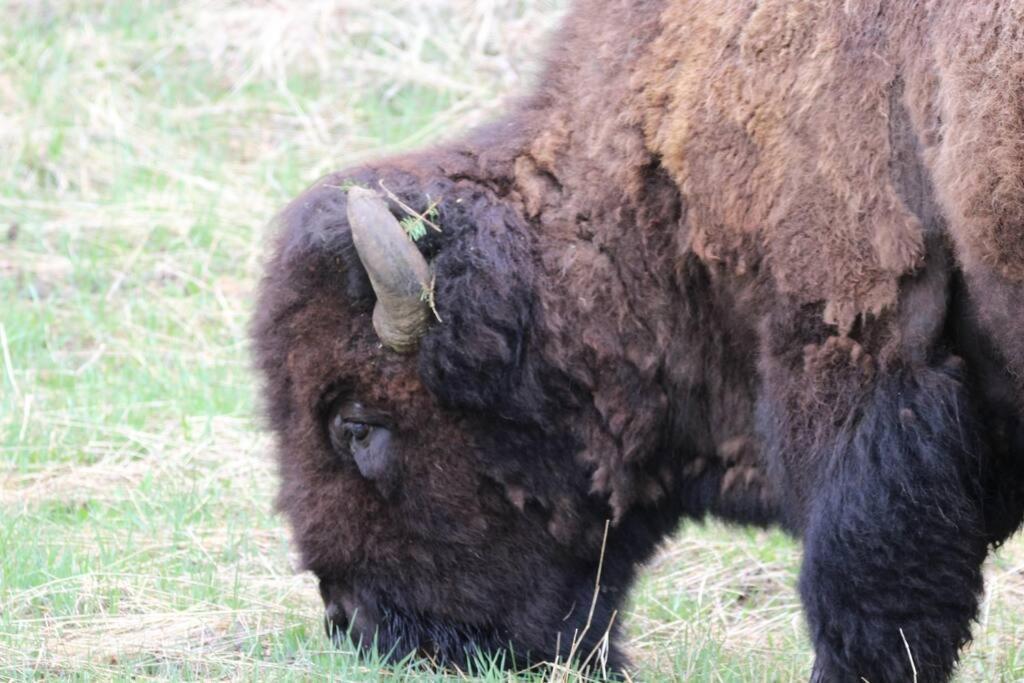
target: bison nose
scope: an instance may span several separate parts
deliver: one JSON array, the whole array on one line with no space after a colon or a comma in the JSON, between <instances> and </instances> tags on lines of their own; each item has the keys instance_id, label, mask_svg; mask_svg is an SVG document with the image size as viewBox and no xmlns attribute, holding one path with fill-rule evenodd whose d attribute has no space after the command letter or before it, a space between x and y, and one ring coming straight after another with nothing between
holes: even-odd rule
<instances>
[{"instance_id":1,"label":"bison nose","mask_svg":"<svg viewBox=\"0 0 1024 683\"><path fill-rule=\"evenodd\" d=\"M348 634L352 642L361 648L370 648L374 641L378 625L373 607L358 603L351 595L346 592L325 604L325 628L330 639L337 644Z\"/></svg>"},{"instance_id":2,"label":"bison nose","mask_svg":"<svg viewBox=\"0 0 1024 683\"><path fill-rule=\"evenodd\" d=\"M343 638L348 631L349 627L349 618L345 611L336 603L332 602L325 605L325 611L324 624L326 633L328 637L332 642L337 643Z\"/></svg>"}]
</instances>

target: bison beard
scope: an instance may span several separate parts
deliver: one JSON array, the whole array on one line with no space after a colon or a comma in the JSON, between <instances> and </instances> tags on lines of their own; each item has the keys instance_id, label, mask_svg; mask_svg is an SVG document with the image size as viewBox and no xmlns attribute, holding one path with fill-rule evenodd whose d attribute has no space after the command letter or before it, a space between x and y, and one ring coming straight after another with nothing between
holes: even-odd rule
<instances>
[{"instance_id":1,"label":"bison beard","mask_svg":"<svg viewBox=\"0 0 1024 683\"><path fill-rule=\"evenodd\" d=\"M1020 91L1023 3L847 3L841 12L822 2L582 0L569 15L536 91L500 120L452 144L331 175L296 199L280 216L252 329L270 425L276 436L281 480L278 506L288 517L305 566L319 577L332 635L350 627L353 638L399 657L412 652L464 668L475 651L500 652L508 665L587 656L607 640L607 665L621 667L617 616L638 568L681 522L713 516L745 524L779 524L805 542L799 587L814 647L816 681L945 681L951 675L977 609L984 556L1019 527L1024 513L1024 325L1018 309L1024 297L1024 96ZM437 226L410 248L397 221L432 208ZM404 254L372 253L377 237Z\"/></svg>"},{"instance_id":2,"label":"bison beard","mask_svg":"<svg viewBox=\"0 0 1024 683\"><path fill-rule=\"evenodd\" d=\"M332 598L330 587L321 582L321 592L327 609L325 628L328 636L337 644L348 636L362 649L375 648L391 661L400 661L410 655L423 656L442 666L451 665L466 671L482 653L501 652L511 644L508 634L502 634L499 629L440 620L432 616L407 611L389 602L388 598L381 596L364 596L360 603L374 605L374 628L368 633L354 628L348 617ZM508 651L509 665L518 667L525 663L515 659L514 651ZM357 620L361 617L356 611L351 618Z\"/></svg>"}]
</instances>

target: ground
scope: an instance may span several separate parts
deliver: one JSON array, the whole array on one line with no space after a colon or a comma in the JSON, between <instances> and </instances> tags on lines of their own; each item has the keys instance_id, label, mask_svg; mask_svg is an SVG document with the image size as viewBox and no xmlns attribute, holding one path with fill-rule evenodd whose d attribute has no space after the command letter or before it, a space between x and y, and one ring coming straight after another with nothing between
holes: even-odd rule
<instances>
[{"instance_id":1,"label":"ground","mask_svg":"<svg viewBox=\"0 0 1024 683\"><path fill-rule=\"evenodd\" d=\"M286 527L272 509L274 472L257 412L245 334L267 221L286 201L321 174L375 154L422 144L478 123L533 79L541 44L563 7L543 0L428 1L312 0L298 4L273 0L3 0L0 11L0 679L68 678L436 680L442 677L417 666L382 668L330 647L322 632L320 600L310 575L296 573ZM785 681L805 679L812 661L794 589L800 548L780 534L689 524L647 569L624 618L637 680ZM987 565L988 593L960 680L1024 680L1024 542L1017 538ZM576 674L558 667L535 671L532 680L571 681ZM483 667L484 680L507 680L508 676Z\"/></svg>"}]
</instances>

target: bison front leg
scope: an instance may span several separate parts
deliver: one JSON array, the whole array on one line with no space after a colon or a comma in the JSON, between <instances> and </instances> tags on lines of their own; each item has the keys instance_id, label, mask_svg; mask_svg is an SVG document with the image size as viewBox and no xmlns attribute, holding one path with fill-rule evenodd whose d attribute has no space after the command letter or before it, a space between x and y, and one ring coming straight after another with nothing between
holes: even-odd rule
<instances>
[{"instance_id":1,"label":"bison front leg","mask_svg":"<svg viewBox=\"0 0 1024 683\"><path fill-rule=\"evenodd\" d=\"M957 663L959 649L968 641L982 586L981 566L987 550L981 492L984 449L963 382L961 363L953 358L935 367L894 362L880 367L853 341L834 337L805 349L800 367L778 365L769 380L776 392L769 403L782 409L764 411L783 482L789 489L793 525L802 532L805 555L799 585L817 658L812 679L817 682L947 681Z\"/></svg>"}]
</instances>

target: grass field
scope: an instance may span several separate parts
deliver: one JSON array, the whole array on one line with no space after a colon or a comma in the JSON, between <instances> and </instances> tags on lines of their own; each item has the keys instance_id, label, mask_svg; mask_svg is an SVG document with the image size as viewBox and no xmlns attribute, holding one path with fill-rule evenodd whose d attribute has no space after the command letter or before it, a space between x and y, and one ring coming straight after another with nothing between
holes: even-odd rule
<instances>
[{"instance_id":1,"label":"grass field","mask_svg":"<svg viewBox=\"0 0 1024 683\"><path fill-rule=\"evenodd\" d=\"M503 97L528 85L545 35L561 8L543 0L404 2L400 0L184 0L0 0L0 679L235 679L436 680L444 677L415 666L386 669L329 646L322 632L320 601L310 575L296 574L286 528L272 510L274 472L257 417L245 333L267 220L291 197L321 174L373 155L450 135L493 113ZM800 549L779 533L687 525L648 569L625 616L636 680L785 681L805 679L812 661L794 590ZM989 590L961 680L1024 680L1024 544L1019 539L1002 550L988 565ZM535 680L573 680L569 670L534 671ZM487 680L507 680L505 673L482 671Z\"/></svg>"}]
</instances>

